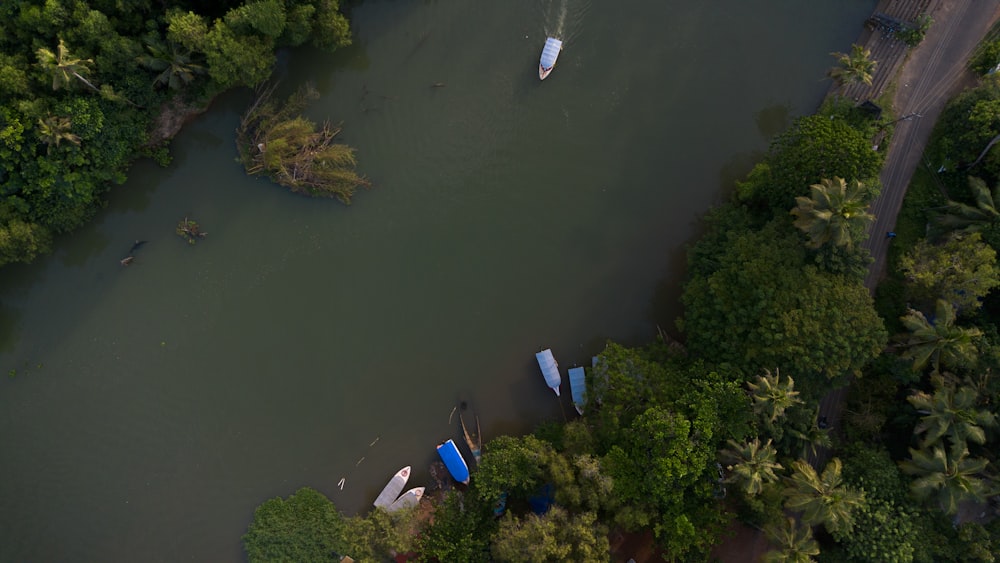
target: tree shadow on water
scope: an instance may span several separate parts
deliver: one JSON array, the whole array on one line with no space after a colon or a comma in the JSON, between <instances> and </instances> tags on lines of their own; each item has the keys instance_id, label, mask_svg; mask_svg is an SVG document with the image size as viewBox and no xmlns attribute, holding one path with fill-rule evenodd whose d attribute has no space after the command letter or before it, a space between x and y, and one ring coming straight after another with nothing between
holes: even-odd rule
<instances>
[{"instance_id":1,"label":"tree shadow on water","mask_svg":"<svg viewBox=\"0 0 1000 563\"><path fill-rule=\"evenodd\" d=\"M10 352L20 339L20 324L22 315L20 311L7 307L0 303L0 352Z\"/></svg>"},{"instance_id":2,"label":"tree shadow on water","mask_svg":"<svg viewBox=\"0 0 1000 563\"><path fill-rule=\"evenodd\" d=\"M791 123L791 107L786 104L776 104L770 106L764 107L755 114L755 119L758 130L765 140L769 140L788 128Z\"/></svg>"}]
</instances>

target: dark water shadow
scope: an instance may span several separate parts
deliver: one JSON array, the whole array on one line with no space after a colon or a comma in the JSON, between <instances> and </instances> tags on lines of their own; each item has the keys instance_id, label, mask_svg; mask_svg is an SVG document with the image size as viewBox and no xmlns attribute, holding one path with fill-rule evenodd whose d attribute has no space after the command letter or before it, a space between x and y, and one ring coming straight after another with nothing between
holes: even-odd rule
<instances>
[{"instance_id":1,"label":"dark water shadow","mask_svg":"<svg viewBox=\"0 0 1000 563\"><path fill-rule=\"evenodd\" d=\"M765 107L758 111L755 115L755 121L759 132L765 140L769 140L786 129L791 123L792 107L786 103L784 104L777 104Z\"/></svg>"},{"instance_id":2,"label":"dark water shadow","mask_svg":"<svg viewBox=\"0 0 1000 563\"><path fill-rule=\"evenodd\" d=\"M20 340L20 324L23 315L21 311L6 306L0 303L0 353L6 352L10 352Z\"/></svg>"},{"instance_id":3,"label":"dark water shadow","mask_svg":"<svg viewBox=\"0 0 1000 563\"><path fill-rule=\"evenodd\" d=\"M141 212L148 208L152 195L163 175L163 168L150 159L144 158L132 164L127 176L132 180L122 185L113 187L108 197L106 210L112 213ZM138 177L141 181L135 181Z\"/></svg>"},{"instance_id":4,"label":"dark water shadow","mask_svg":"<svg viewBox=\"0 0 1000 563\"><path fill-rule=\"evenodd\" d=\"M100 254L106 250L111 241L110 237L103 233L96 222L91 222L61 240L56 251L56 258L64 265L68 267L81 268L92 258ZM128 251L127 245L122 251ZM128 241L130 246L132 241ZM127 255L122 253L122 257Z\"/></svg>"}]
</instances>

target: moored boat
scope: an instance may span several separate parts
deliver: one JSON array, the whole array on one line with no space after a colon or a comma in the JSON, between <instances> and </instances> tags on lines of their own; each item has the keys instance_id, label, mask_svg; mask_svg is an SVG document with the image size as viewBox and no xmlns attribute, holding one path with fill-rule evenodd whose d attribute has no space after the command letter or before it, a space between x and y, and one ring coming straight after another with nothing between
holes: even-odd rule
<instances>
[{"instance_id":1,"label":"moored boat","mask_svg":"<svg viewBox=\"0 0 1000 563\"><path fill-rule=\"evenodd\" d=\"M474 436L469 433L464 423L464 419L460 413L460 420L466 442L473 456L476 467L479 465L481 457L481 430L480 432L478 417L476 417L477 427L477 432Z\"/></svg>"},{"instance_id":2,"label":"moored boat","mask_svg":"<svg viewBox=\"0 0 1000 563\"><path fill-rule=\"evenodd\" d=\"M388 512L392 512L417 505L424 494L425 488L423 487L417 487L409 490L397 499L386 509Z\"/></svg>"},{"instance_id":3,"label":"moored boat","mask_svg":"<svg viewBox=\"0 0 1000 563\"><path fill-rule=\"evenodd\" d=\"M539 66L539 79L543 80L552 72L562 48L562 41L552 37L548 37L542 51Z\"/></svg>"},{"instance_id":4,"label":"moored boat","mask_svg":"<svg viewBox=\"0 0 1000 563\"><path fill-rule=\"evenodd\" d=\"M586 401L586 392L585 371L583 367L576 367L568 369L568 377L571 390L572 400L575 408L580 415L583 415L583 411Z\"/></svg>"},{"instance_id":5,"label":"moored boat","mask_svg":"<svg viewBox=\"0 0 1000 563\"><path fill-rule=\"evenodd\" d=\"M538 363L546 383L555 393L558 397L560 394L561 376L558 369L558 364L554 358L550 349L546 349L535 354Z\"/></svg>"},{"instance_id":6,"label":"moored boat","mask_svg":"<svg viewBox=\"0 0 1000 563\"><path fill-rule=\"evenodd\" d=\"M453 440L449 439L437 446L438 453L454 480L460 483L468 484L470 479L470 475L468 467L465 461Z\"/></svg>"},{"instance_id":7,"label":"moored boat","mask_svg":"<svg viewBox=\"0 0 1000 563\"><path fill-rule=\"evenodd\" d=\"M408 480L411 470L411 466L406 466L398 471L390 480L373 503L375 507L388 508L399 496Z\"/></svg>"}]
</instances>

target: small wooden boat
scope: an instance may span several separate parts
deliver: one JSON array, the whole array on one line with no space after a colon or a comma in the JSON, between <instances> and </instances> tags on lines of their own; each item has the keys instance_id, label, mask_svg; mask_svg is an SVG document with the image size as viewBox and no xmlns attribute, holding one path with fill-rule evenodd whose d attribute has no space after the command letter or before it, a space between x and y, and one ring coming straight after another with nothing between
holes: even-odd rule
<instances>
[{"instance_id":1,"label":"small wooden boat","mask_svg":"<svg viewBox=\"0 0 1000 563\"><path fill-rule=\"evenodd\" d=\"M374 507L388 508L399 496L408 480L411 470L411 466L406 466L398 471L390 480L373 503Z\"/></svg>"},{"instance_id":2,"label":"small wooden boat","mask_svg":"<svg viewBox=\"0 0 1000 563\"><path fill-rule=\"evenodd\" d=\"M568 377L571 390L571 394L574 406L579 414L582 416L584 407L586 402L586 390L585 371L583 367L576 367L568 369Z\"/></svg>"},{"instance_id":3,"label":"small wooden boat","mask_svg":"<svg viewBox=\"0 0 1000 563\"><path fill-rule=\"evenodd\" d=\"M472 453L476 466L479 466L481 455L481 430L480 432L478 417L476 417L477 427L477 432L474 437L470 435L464 423L464 420L460 413L460 420L465 440Z\"/></svg>"},{"instance_id":4,"label":"small wooden boat","mask_svg":"<svg viewBox=\"0 0 1000 563\"><path fill-rule=\"evenodd\" d=\"M424 493L425 489L424 487L417 487L409 490L393 502L386 510L389 512L394 512L405 508L409 508L418 504Z\"/></svg>"},{"instance_id":5,"label":"small wooden boat","mask_svg":"<svg viewBox=\"0 0 1000 563\"><path fill-rule=\"evenodd\" d=\"M541 54L539 66L539 79L544 80L551 72L554 68L562 47L562 40L550 37L547 38Z\"/></svg>"},{"instance_id":6,"label":"small wooden boat","mask_svg":"<svg viewBox=\"0 0 1000 563\"><path fill-rule=\"evenodd\" d=\"M470 475L468 467L465 461L453 440L449 439L437 446L438 453L452 477L456 481L463 484L468 484L470 479Z\"/></svg>"},{"instance_id":7,"label":"small wooden boat","mask_svg":"<svg viewBox=\"0 0 1000 563\"><path fill-rule=\"evenodd\" d=\"M542 372L544 378L547 385L555 392L556 396L560 396L561 376L558 369L558 364L554 358L550 349L546 349L536 354L536 359Z\"/></svg>"}]
</instances>

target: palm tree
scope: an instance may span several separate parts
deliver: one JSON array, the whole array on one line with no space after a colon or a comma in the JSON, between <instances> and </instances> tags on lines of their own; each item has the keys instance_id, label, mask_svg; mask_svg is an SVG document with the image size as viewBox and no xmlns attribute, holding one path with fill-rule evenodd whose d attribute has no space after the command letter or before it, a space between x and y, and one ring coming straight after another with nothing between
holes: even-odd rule
<instances>
[{"instance_id":1,"label":"palm tree","mask_svg":"<svg viewBox=\"0 0 1000 563\"><path fill-rule=\"evenodd\" d=\"M919 391L914 392L907 400L924 415L913 431L917 434L925 434L921 447L925 448L938 444L945 437L949 438L952 448L965 449L968 440L981 445L985 444L986 438L984 427L997 427L997 418L995 414L985 409L977 409L978 393L974 388L967 386L956 387L952 384L946 383L943 377L937 376L932 378L936 388L933 395Z\"/></svg>"},{"instance_id":2,"label":"palm tree","mask_svg":"<svg viewBox=\"0 0 1000 563\"><path fill-rule=\"evenodd\" d=\"M798 526L793 518L788 518L778 523L773 523L766 526L764 530L772 543L777 545L779 549L770 551L764 555L763 562L768 563L809 563L814 561L813 557L820 554L819 545L813 537L811 528L807 526Z\"/></svg>"},{"instance_id":3,"label":"palm tree","mask_svg":"<svg viewBox=\"0 0 1000 563\"><path fill-rule=\"evenodd\" d=\"M754 496L762 492L764 485L779 480L774 471L784 468L776 460L776 452L769 439L762 447L759 437L745 443L739 443L733 440L728 440L729 447L720 452L724 462L728 464L726 468L732 473L725 481L729 483L738 482L742 484L747 495Z\"/></svg>"},{"instance_id":4,"label":"palm tree","mask_svg":"<svg viewBox=\"0 0 1000 563\"><path fill-rule=\"evenodd\" d=\"M944 211L934 218L936 224L947 231L978 232L995 223L1000 216L997 206L1000 201L1000 182L991 191L982 179L970 176L968 180L970 189L976 206L949 200L944 207Z\"/></svg>"},{"instance_id":5,"label":"palm tree","mask_svg":"<svg viewBox=\"0 0 1000 563\"><path fill-rule=\"evenodd\" d=\"M966 500L978 502L984 501L989 492L984 481L978 475L988 466L988 459L968 459L968 449L954 449L949 457L942 445L938 444L929 453L922 450L910 449L911 459L900 462L901 469L906 473L916 477L911 484L911 491L918 499L927 500L934 496L941 510L950 515L957 513L959 503Z\"/></svg>"},{"instance_id":6,"label":"palm tree","mask_svg":"<svg viewBox=\"0 0 1000 563\"><path fill-rule=\"evenodd\" d=\"M860 45L854 44L850 54L835 52L830 54L837 59L838 66L831 68L827 74L832 78L842 87L852 84L862 84L871 85L874 72L878 63L871 59L871 51Z\"/></svg>"},{"instance_id":7,"label":"palm tree","mask_svg":"<svg viewBox=\"0 0 1000 563\"><path fill-rule=\"evenodd\" d=\"M38 135L41 140L49 146L49 150L51 150L52 145L59 146L60 142L64 140L76 145L80 145L80 137L70 132L72 124L69 117L65 117L49 115L45 119L39 118L38 123Z\"/></svg>"},{"instance_id":8,"label":"palm tree","mask_svg":"<svg viewBox=\"0 0 1000 563\"><path fill-rule=\"evenodd\" d=\"M763 375L757 375L756 383L748 382L754 404L754 409L756 413L764 415L769 424L774 423L788 408L803 402L798 398L799 392L794 390L794 381L792 377L786 377L784 383L780 379L780 374L778 368L773 375L768 369Z\"/></svg>"},{"instance_id":9,"label":"palm tree","mask_svg":"<svg viewBox=\"0 0 1000 563\"><path fill-rule=\"evenodd\" d=\"M898 335L897 339L906 350L901 357L913 360L913 369L919 371L930 362L935 373L939 372L941 364L951 367L967 365L973 362L977 353L974 341L983 335L978 328L964 328L955 326L955 311L953 306L940 298L936 304L936 316L932 324L922 312L911 309L900 320L910 333Z\"/></svg>"},{"instance_id":10,"label":"palm tree","mask_svg":"<svg viewBox=\"0 0 1000 563\"><path fill-rule=\"evenodd\" d=\"M36 53L40 66L53 75L53 90L58 90L74 83L74 79L78 80L96 92L101 91L84 76L90 72L90 67L93 63L93 59L79 59L73 58L63 40L60 38L56 54L45 48L39 48Z\"/></svg>"},{"instance_id":11,"label":"palm tree","mask_svg":"<svg viewBox=\"0 0 1000 563\"><path fill-rule=\"evenodd\" d=\"M809 525L823 524L830 532L848 532L853 525L853 511L865 503L864 492L854 490L843 484L841 471L842 467L839 458L833 458L826 466L821 476L816 473L815 469L804 460L793 461L793 475L787 480L788 485L784 492L786 498L785 509L802 512L802 520Z\"/></svg>"},{"instance_id":12,"label":"palm tree","mask_svg":"<svg viewBox=\"0 0 1000 563\"><path fill-rule=\"evenodd\" d=\"M137 57L137 61L144 66L159 73L153 82L154 86L163 86L176 90L192 82L195 76L206 72L204 67L191 61L191 51L184 52L179 50L175 43L170 42L166 45L159 41L150 41L146 46L150 54Z\"/></svg>"},{"instance_id":13,"label":"palm tree","mask_svg":"<svg viewBox=\"0 0 1000 563\"><path fill-rule=\"evenodd\" d=\"M809 236L808 247L816 249L827 243L852 249L854 241L854 233L863 233L867 224L873 220L874 216L868 212L867 191L861 182L854 182L849 186L843 178L836 177L832 180L823 178L820 184L810 185L811 197L796 197L796 207L789 213L797 217L793 224Z\"/></svg>"},{"instance_id":14,"label":"palm tree","mask_svg":"<svg viewBox=\"0 0 1000 563\"><path fill-rule=\"evenodd\" d=\"M814 459L818 457L818 453L821 448L832 449L833 445L828 428L820 428L818 422L818 408L814 413L810 425L803 427L789 426L787 430L792 439L792 444L796 445L799 449L798 455L804 458L810 457Z\"/></svg>"}]
</instances>

